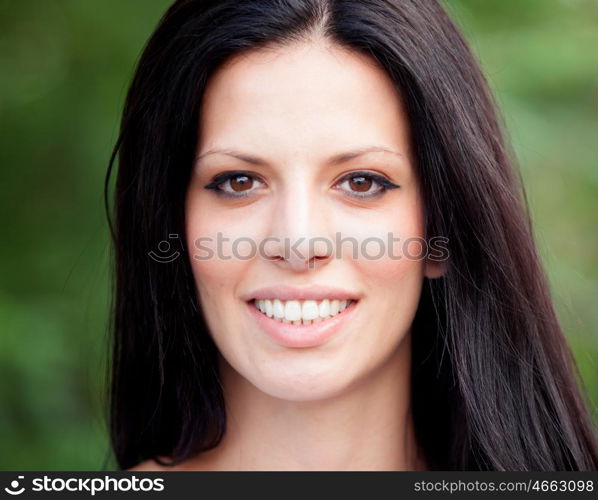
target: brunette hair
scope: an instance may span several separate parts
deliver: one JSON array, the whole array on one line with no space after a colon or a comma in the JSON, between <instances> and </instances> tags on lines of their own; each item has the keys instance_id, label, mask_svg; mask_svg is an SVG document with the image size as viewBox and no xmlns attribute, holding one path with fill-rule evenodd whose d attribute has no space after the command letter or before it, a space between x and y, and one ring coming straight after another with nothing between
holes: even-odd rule
<instances>
[{"instance_id":1,"label":"brunette hair","mask_svg":"<svg viewBox=\"0 0 598 500\"><path fill-rule=\"evenodd\" d=\"M230 57L241 52L322 38L374 59L389 75L403 99L411 125L414 154L424 202L426 237L447 236L450 258L444 277L425 282L412 330L412 401L417 436L432 470L595 470L598 466L598 444L580 378L553 307L546 278L535 246L524 192L512 162L485 79L461 34L437 0L178 0L168 9L143 51L126 98L119 136L111 157L106 180L106 204L115 250L115 271L110 399L110 425L112 446L119 468L126 469L147 458L168 457L171 465L217 445L225 432L226 416L216 362L217 352L201 312L187 253L165 266L146 254L170 233L184 235L184 199L197 142L201 99L210 75ZM116 157L119 163L111 222L108 184Z\"/></svg>"}]
</instances>

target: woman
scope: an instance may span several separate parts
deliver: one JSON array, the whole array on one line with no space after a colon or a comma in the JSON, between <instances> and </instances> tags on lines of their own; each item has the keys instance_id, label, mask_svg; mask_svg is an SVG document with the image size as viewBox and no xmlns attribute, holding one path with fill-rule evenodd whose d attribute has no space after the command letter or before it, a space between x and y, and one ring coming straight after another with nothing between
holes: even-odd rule
<instances>
[{"instance_id":1,"label":"woman","mask_svg":"<svg viewBox=\"0 0 598 500\"><path fill-rule=\"evenodd\" d=\"M465 42L437 1L252 0L247 2L182 0L172 4L144 50L127 97L119 136L110 164L119 156L114 229L116 272L111 399L111 435L117 462L121 469L145 470L588 470L598 468L598 445L571 355L555 314L518 184L484 79ZM166 253L169 238L179 237L182 246Z\"/></svg>"}]
</instances>

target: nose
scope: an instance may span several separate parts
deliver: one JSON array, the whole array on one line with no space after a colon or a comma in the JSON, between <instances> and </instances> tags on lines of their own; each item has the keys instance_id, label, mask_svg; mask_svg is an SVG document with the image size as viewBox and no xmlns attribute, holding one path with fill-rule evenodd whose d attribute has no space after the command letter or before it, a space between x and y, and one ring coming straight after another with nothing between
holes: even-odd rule
<instances>
[{"instance_id":1,"label":"nose","mask_svg":"<svg viewBox=\"0 0 598 500\"><path fill-rule=\"evenodd\" d=\"M271 215L270 235L264 245L264 254L265 258L284 268L297 272L302 272L322 267L331 261L334 254L334 242L329 233L327 226L326 209L323 202L310 190L307 182L297 182L282 193L273 205Z\"/></svg>"}]
</instances>

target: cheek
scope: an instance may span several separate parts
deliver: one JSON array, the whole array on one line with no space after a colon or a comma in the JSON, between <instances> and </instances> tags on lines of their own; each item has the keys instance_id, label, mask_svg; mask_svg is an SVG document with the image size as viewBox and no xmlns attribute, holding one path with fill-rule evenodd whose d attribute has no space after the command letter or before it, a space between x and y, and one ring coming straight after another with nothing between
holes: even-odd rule
<instances>
[{"instance_id":1,"label":"cheek","mask_svg":"<svg viewBox=\"0 0 598 500\"><path fill-rule=\"evenodd\" d=\"M367 292L366 300L363 311L367 319L367 335L361 335L357 346L360 352L366 353L372 367L397 353L401 352L398 348L409 333L419 304L422 288L424 267L421 261L412 260L402 256L394 260L388 257L375 260L360 260L357 265L358 273Z\"/></svg>"},{"instance_id":2,"label":"cheek","mask_svg":"<svg viewBox=\"0 0 598 500\"><path fill-rule=\"evenodd\" d=\"M387 207L383 210L360 215L363 220L354 220L344 228L359 242L359 251L357 260L351 260L353 268L367 292L369 314L372 316L372 326L376 323L378 335L384 335L387 342L396 342L396 335L388 337L389 327L398 335L406 333L409 329L419 303L423 281L425 265L424 261L426 245L424 239L423 214L419 198L410 192L393 207ZM349 262L351 258L351 248L343 246L343 259Z\"/></svg>"},{"instance_id":3,"label":"cheek","mask_svg":"<svg viewBox=\"0 0 598 500\"><path fill-rule=\"evenodd\" d=\"M377 315L390 321L395 325L400 326L401 330L405 330L410 326L418 306L423 282L423 264L418 261L402 258L398 260L382 259L362 266L361 273L365 278L369 292L369 297L373 302Z\"/></svg>"},{"instance_id":4,"label":"cheek","mask_svg":"<svg viewBox=\"0 0 598 500\"><path fill-rule=\"evenodd\" d=\"M254 224L248 224L245 218L238 213L218 210L214 202L210 201L206 195L192 199L188 199L186 207L186 243L190 261L198 290L203 303L218 301L222 305L233 296L238 281L242 278L255 250L255 245L250 242L256 241L256 235L251 233Z\"/></svg>"},{"instance_id":5,"label":"cheek","mask_svg":"<svg viewBox=\"0 0 598 500\"><path fill-rule=\"evenodd\" d=\"M424 237L423 210L417 192L413 189L406 192L396 203L390 204L376 210L346 212L342 211L335 214L334 224L342 235L342 258L348 261L352 259L361 270L374 275L382 281L392 282L406 274L423 271L423 263L427 247ZM337 236L337 246L339 241Z\"/></svg>"}]
</instances>

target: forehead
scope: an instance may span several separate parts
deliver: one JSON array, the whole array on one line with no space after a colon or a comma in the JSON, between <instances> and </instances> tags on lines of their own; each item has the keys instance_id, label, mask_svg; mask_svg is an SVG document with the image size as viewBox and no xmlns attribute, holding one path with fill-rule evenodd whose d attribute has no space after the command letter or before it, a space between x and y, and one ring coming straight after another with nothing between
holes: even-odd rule
<instances>
[{"instance_id":1,"label":"forehead","mask_svg":"<svg viewBox=\"0 0 598 500\"><path fill-rule=\"evenodd\" d=\"M224 145L259 147L279 148L287 154L292 147L298 150L320 150L328 145L334 149L356 144L381 143L391 147L406 147L408 125L399 94L387 73L368 57L330 43L318 42L305 42L289 46L250 51L236 55L212 75L204 92L200 120L200 144L203 150Z\"/></svg>"}]
</instances>

